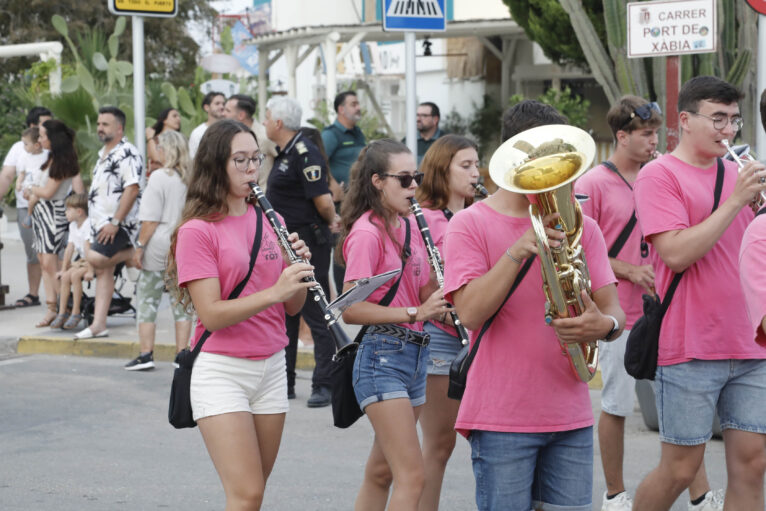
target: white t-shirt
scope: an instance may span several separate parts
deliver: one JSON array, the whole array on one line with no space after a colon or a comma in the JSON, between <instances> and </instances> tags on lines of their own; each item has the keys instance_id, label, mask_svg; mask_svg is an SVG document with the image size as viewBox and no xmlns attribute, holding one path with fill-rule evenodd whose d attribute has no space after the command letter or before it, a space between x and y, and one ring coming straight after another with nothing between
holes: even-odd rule
<instances>
[{"instance_id":1,"label":"white t-shirt","mask_svg":"<svg viewBox=\"0 0 766 511\"><path fill-rule=\"evenodd\" d=\"M85 259L85 242L89 239L90 233L90 221L86 217L86 219L79 228L76 221L74 221L69 224L69 232L68 243L73 243L76 253L80 259Z\"/></svg>"},{"instance_id":2,"label":"white t-shirt","mask_svg":"<svg viewBox=\"0 0 766 511\"><path fill-rule=\"evenodd\" d=\"M8 152L3 162L3 166L11 166L18 167L19 162L21 158L24 154L27 154L24 148L24 145L22 141L17 141L19 142L14 143Z\"/></svg>"},{"instance_id":3,"label":"white t-shirt","mask_svg":"<svg viewBox=\"0 0 766 511\"><path fill-rule=\"evenodd\" d=\"M186 197L186 186L177 172L163 168L155 171L150 175L149 180L143 194L138 214L138 218L141 222L148 221L159 223L157 227L145 248L142 263L143 268L148 271L161 271L165 269L169 250L171 237L180 220Z\"/></svg>"},{"instance_id":4,"label":"white t-shirt","mask_svg":"<svg viewBox=\"0 0 766 511\"><path fill-rule=\"evenodd\" d=\"M17 177L21 172L25 172L25 178L22 187L28 184L32 185L40 183L42 173L41 168L48 158L48 150L43 150L38 154L33 154L25 152L16 165L16 171ZM16 194L16 202L17 208L26 208L29 202L24 198L22 193L17 191Z\"/></svg>"},{"instance_id":5,"label":"white t-shirt","mask_svg":"<svg viewBox=\"0 0 766 511\"><path fill-rule=\"evenodd\" d=\"M202 123L193 130L190 135L189 140L189 154L191 159L194 158L200 143L201 139L205 132L208 126L207 123Z\"/></svg>"}]
</instances>

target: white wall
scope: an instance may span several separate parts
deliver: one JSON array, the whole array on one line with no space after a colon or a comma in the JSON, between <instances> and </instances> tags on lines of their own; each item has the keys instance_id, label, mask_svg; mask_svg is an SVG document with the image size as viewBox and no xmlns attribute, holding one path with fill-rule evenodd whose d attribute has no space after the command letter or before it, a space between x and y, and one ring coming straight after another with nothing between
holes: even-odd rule
<instances>
[{"instance_id":1,"label":"white wall","mask_svg":"<svg viewBox=\"0 0 766 511\"><path fill-rule=\"evenodd\" d=\"M272 25L277 31L281 31L297 27L356 24L360 23L360 18L362 11L361 0L272 0L272 6L273 12Z\"/></svg>"},{"instance_id":2,"label":"white wall","mask_svg":"<svg viewBox=\"0 0 766 511\"><path fill-rule=\"evenodd\" d=\"M510 12L508 7L500 0L454 0L453 9L454 20L487 19L506 19L510 18Z\"/></svg>"}]
</instances>

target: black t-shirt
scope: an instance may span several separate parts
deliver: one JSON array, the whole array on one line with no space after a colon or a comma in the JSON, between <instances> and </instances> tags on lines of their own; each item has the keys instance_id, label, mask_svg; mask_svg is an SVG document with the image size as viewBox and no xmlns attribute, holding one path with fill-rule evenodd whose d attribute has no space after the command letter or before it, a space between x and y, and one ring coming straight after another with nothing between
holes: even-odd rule
<instances>
[{"instance_id":1,"label":"black t-shirt","mask_svg":"<svg viewBox=\"0 0 766 511\"><path fill-rule=\"evenodd\" d=\"M269 176L266 195L274 208L284 219L288 230L292 231L301 227L315 223L321 226L326 226L326 222L321 217L312 199L318 196L330 193L328 182L326 165L317 147L300 133L296 134L284 149L279 149Z\"/></svg>"}]
</instances>

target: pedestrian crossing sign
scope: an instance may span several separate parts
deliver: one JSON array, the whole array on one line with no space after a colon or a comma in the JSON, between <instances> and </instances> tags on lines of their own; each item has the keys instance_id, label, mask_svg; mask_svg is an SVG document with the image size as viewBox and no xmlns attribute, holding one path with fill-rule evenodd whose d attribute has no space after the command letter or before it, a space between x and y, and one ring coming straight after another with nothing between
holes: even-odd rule
<instances>
[{"instance_id":1,"label":"pedestrian crossing sign","mask_svg":"<svg viewBox=\"0 0 766 511\"><path fill-rule=\"evenodd\" d=\"M383 9L383 31L446 31L446 11L445 0L385 0L382 5Z\"/></svg>"}]
</instances>

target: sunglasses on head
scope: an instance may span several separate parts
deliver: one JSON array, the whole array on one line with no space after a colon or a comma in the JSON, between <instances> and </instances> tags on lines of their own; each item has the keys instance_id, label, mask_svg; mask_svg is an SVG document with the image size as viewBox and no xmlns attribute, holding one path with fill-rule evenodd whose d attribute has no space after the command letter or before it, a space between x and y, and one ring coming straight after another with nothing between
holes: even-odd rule
<instances>
[{"instance_id":1,"label":"sunglasses on head","mask_svg":"<svg viewBox=\"0 0 766 511\"><path fill-rule=\"evenodd\" d=\"M394 174L384 173L379 175L386 177L391 177L395 178L399 180L400 184L403 188L409 188L414 180L419 187L423 182L424 173L415 171L414 175L410 174Z\"/></svg>"},{"instance_id":2,"label":"sunglasses on head","mask_svg":"<svg viewBox=\"0 0 766 511\"><path fill-rule=\"evenodd\" d=\"M660 107L657 102L650 102L648 103L636 108L630 115L629 119L624 123L623 127L628 124L637 116L641 119L645 121L650 119L652 115L652 111L655 111L659 115L663 114Z\"/></svg>"}]
</instances>

